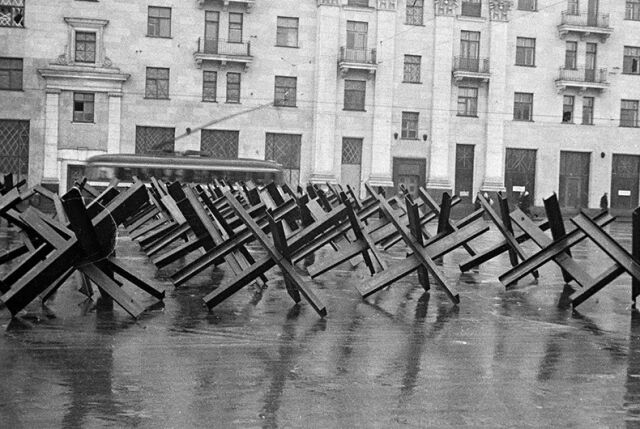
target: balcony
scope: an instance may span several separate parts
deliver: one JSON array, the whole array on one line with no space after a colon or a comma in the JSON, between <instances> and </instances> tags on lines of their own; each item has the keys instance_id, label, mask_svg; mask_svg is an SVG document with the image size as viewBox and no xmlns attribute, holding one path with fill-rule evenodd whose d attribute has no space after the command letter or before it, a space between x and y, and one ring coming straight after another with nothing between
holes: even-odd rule
<instances>
[{"instance_id":1,"label":"balcony","mask_svg":"<svg viewBox=\"0 0 640 429\"><path fill-rule=\"evenodd\" d=\"M341 46L338 61L338 68L343 76L350 70L361 70L369 72L369 76L374 77L377 67L376 49L367 50L359 49L352 49Z\"/></svg>"},{"instance_id":2,"label":"balcony","mask_svg":"<svg viewBox=\"0 0 640 429\"><path fill-rule=\"evenodd\" d=\"M558 30L561 38L565 38L567 34L572 33L576 34L583 38L593 35L600 38L603 44L612 33L614 29L609 26L609 14L577 13L573 13L570 11L562 11L561 25L558 25Z\"/></svg>"},{"instance_id":3,"label":"balcony","mask_svg":"<svg viewBox=\"0 0 640 429\"><path fill-rule=\"evenodd\" d=\"M453 76L455 81L459 82L463 80L475 80L484 82L488 82L490 78L490 64L488 58L471 58L456 56L453 62Z\"/></svg>"},{"instance_id":4,"label":"balcony","mask_svg":"<svg viewBox=\"0 0 640 429\"><path fill-rule=\"evenodd\" d=\"M199 8L203 8L206 2L213 4L222 4L224 11L228 10L229 4L235 4L245 6L248 14L251 9L255 4L257 0L196 0L196 3Z\"/></svg>"},{"instance_id":5,"label":"balcony","mask_svg":"<svg viewBox=\"0 0 640 429\"><path fill-rule=\"evenodd\" d=\"M197 50L194 54L194 58L198 67L201 67L204 61L208 61L217 62L224 66L228 63L236 63L244 65L246 68L253 59L251 55L251 47L249 42L231 42L221 39L211 39L199 38L197 44Z\"/></svg>"},{"instance_id":6,"label":"balcony","mask_svg":"<svg viewBox=\"0 0 640 429\"><path fill-rule=\"evenodd\" d=\"M607 69L588 69L584 68L568 69L562 66L559 70L559 75L555 82L559 93L568 88L576 88L583 92L589 89L600 91L604 90L610 86L607 80Z\"/></svg>"}]
</instances>

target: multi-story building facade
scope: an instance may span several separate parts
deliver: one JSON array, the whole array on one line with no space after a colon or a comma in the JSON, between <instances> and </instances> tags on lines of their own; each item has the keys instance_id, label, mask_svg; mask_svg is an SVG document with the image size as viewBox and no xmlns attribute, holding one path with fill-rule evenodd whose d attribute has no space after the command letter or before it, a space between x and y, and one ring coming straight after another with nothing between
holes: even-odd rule
<instances>
[{"instance_id":1,"label":"multi-story building facade","mask_svg":"<svg viewBox=\"0 0 640 429\"><path fill-rule=\"evenodd\" d=\"M338 181L359 187L364 181L391 188L403 183L411 189L421 184L434 192L453 191L469 202L477 191L505 190L513 197L528 189L536 202L556 191L564 207L597 207L601 194L608 192L613 207L628 208L638 206L640 174L640 0L186 0L177 2L170 0L0 0L0 169L27 175L30 184L43 183L63 191L82 170L83 161L93 154L146 152L154 148L201 150L218 157L274 159L282 163L291 182Z\"/></svg>"}]
</instances>

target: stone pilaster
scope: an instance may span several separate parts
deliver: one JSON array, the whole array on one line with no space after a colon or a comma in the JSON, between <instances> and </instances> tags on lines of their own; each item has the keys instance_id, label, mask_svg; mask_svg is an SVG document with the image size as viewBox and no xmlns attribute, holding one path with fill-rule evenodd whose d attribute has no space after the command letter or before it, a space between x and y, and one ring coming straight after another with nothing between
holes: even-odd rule
<instances>
[{"instance_id":1,"label":"stone pilaster","mask_svg":"<svg viewBox=\"0 0 640 429\"><path fill-rule=\"evenodd\" d=\"M45 123L43 177L43 182L55 184L59 183L58 158L59 118L59 104L60 90L54 89L46 90L45 111Z\"/></svg>"},{"instance_id":2,"label":"stone pilaster","mask_svg":"<svg viewBox=\"0 0 640 429\"><path fill-rule=\"evenodd\" d=\"M434 25L434 54L433 61L434 67L431 106L431 140L429 164L429 173L426 186L429 191L437 194L443 191L452 191L451 182L449 176L449 147L451 115L449 109L451 102L451 78L453 62L454 17L456 2L452 0L436 0L436 13Z\"/></svg>"},{"instance_id":3,"label":"stone pilaster","mask_svg":"<svg viewBox=\"0 0 640 429\"><path fill-rule=\"evenodd\" d=\"M395 46L393 42L395 29L395 1L378 1L376 49L377 47L377 59L378 63L375 78L375 86L373 112L373 134L371 150L371 167L368 182L373 186L381 186L387 188L393 188L392 174L391 145L393 140L392 117L393 94L394 82Z\"/></svg>"},{"instance_id":4,"label":"stone pilaster","mask_svg":"<svg viewBox=\"0 0 640 429\"><path fill-rule=\"evenodd\" d=\"M113 93L108 93L108 130L107 153L121 153L120 142L121 114L121 107L122 93L115 92Z\"/></svg>"},{"instance_id":5,"label":"stone pilaster","mask_svg":"<svg viewBox=\"0 0 640 429\"><path fill-rule=\"evenodd\" d=\"M513 96L506 93L506 85L508 49L508 20L509 2L499 1L491 1L490 6L490 68L491 76L488 90L486 142L484 179L481 187L481 191L504 191L504 156L505 152L504 131L504 123L508 117L504 112L510 110L506 100L512 100Z\"/></svg>"},{"instance_id":6,"label":"stone pilaster","mask_svg":"<svg viewBox=\"0 0 640 429\"><path fill-rule=\"evenodd\" d=\"M315 98L313 107L314 115L313 121L312 156L312 168L310 180L317 183L335 182L334 165L336 114L336 102L337 72L336 67L339 49L339 41L340 15L339 2L334 0L317 0L317 30L315 64Z\"/></svg>"}]
</instances>

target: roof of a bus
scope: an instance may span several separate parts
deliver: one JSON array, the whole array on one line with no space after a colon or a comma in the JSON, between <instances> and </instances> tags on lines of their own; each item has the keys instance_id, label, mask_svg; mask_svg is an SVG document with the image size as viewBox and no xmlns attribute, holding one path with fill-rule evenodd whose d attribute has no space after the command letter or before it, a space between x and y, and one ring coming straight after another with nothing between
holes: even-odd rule
<instances>
[{"instance_id":1,"label":"roof of a bus","mask_svg":"<svg viewBox=\"0 0 640 429\"><path fill-rule=\"evenodd\" d=\"M93 156L87 159L87 166L92 165L110 167L126 167L163 168L217 169L226 168L234 170L239 169L245 170L250 169L259 169L264 171L266 169L281 170L282 166L278 162L255 159L244 158L234 159L222 159L204 156L182 155L171 153L160 153L156 154L106 154Z\"/></svg>"}]
</instances>

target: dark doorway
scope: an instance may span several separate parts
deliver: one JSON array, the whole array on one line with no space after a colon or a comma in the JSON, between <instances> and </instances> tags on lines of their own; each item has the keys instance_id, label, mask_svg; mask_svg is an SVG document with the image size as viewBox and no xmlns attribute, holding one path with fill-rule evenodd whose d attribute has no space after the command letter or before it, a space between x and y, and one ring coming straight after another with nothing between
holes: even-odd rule
<instances>
[{"instance_id":1,"label":"dark doorway","mask_svg":"<svg viewBox=\"0 0 640 429\"><path fill-rule=\"evenodd\" d=\"M0 120L0 173L6 174L11 173L17 175L19 180L26 179L28 174L29 152L29 135L30 125L29 121L15 120Z\"/></svg>"},{"instance_id":2,"label":"dark doorway","mask_svg":"<svg viewBox=\"0 0 640 429\"><path fill-rule=\"evenodd\" d=\"M473 199L473 185L474 163L474 145L458 144L456 147L456 158L455 181L455 194L459 196L462 203L471 203Z\"/></svg>"},{"instance_id":3,"label":"dark doorway","mask_svg":"<svg viewBox=\"0 0 640 429\"><path fill-rule=\"evenodd\" d=\"M635 209L638 205L638 201L640 174L640 156L634 155L630 155L614 154L612 162L612 178L610 200L611 204L611 208L622 209Z\"/></svg>"},{"instance_id":4,"label":"dark doorway","mask_svg":"<svg viewBox=\"0 0 640 429\"><path fill-rule=\"evenodd\" d=\"M589 184L590 160L590 153L562 151L560 159L559 198L561 206L567 208L584 208L588 207Z\"/></svg>"},{"instance_id":5,"label":"dark doorway","mask_svg":"<svg viewBox=\"0 0 640 429\"><path fill-rule=\"evenodd\" d=\"M411 195L416 196L420 186L425 186L426 180L426 159L404 158L393 158L393 180L397 191L400 187L400 185L404 185L408 190Z\"/></svg>"},{"instance_id":6,"label":"dark doorway","mask_svg":"<svg viewBox=\"0 0 640 429\"><path fill-rule=\"evenodd\" d=\"M537 153L535 149L523 149L507 148L505 160L505 185L508 199L511 205L517 205L520 196L526 189L533 199L535 194L536 159Z\"/></svg>"}]
</instances>

